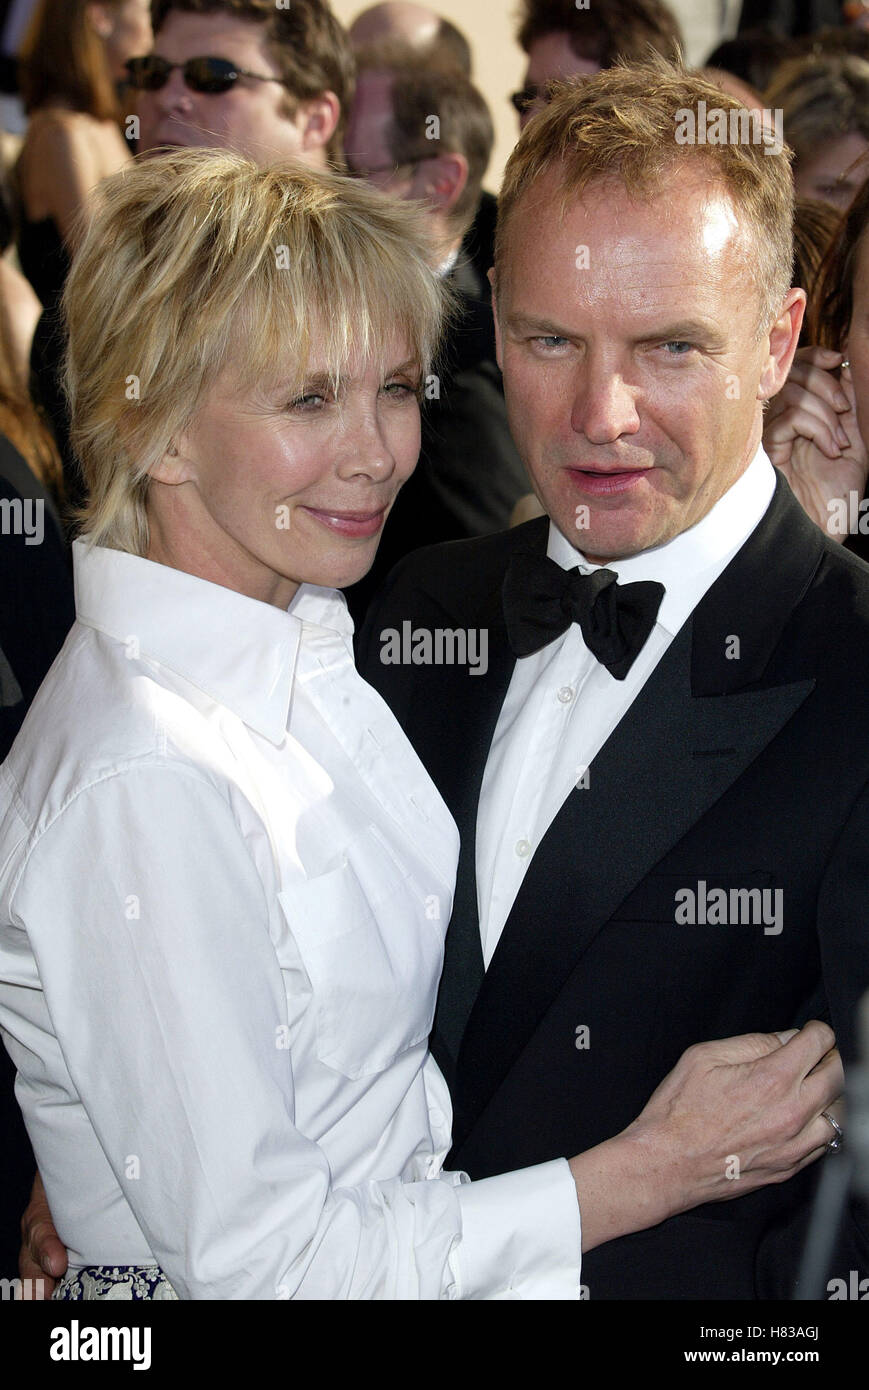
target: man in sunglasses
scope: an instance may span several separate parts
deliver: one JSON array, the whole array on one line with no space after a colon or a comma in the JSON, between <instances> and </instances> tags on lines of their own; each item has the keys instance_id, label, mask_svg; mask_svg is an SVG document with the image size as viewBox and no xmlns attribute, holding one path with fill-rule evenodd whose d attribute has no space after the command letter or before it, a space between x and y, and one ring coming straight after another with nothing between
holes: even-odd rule
<instances>
[{"instance_id":1,"label":"man in sunglasses","mask_svg":"<svg viewBox=\"0 0 869 1390\"><path fill-rule=\"evenodd\" d=\"M511 96L522 130L533 115L548 103L547 86L551 81L591 74L612 66L619 57L632 61L642 61L651 49L672 60L682 45L682 37L676 17L662 0L596 0L586 8L578 8L574 0L523 0L517 39L529 61L522 89Z\"/></svg>"},{"instance_id":2,"label":"man in sunglasses","mask_svg":"<svg viewBox=\"0 0 869 1390\"><path fill-rule=\"evenodd\" d=\"M152 8L155 42L152 54L133 59L129 67L131 85L136 89L142 152L171 146L229 147L261 164L288 155L314 165L341 167L344 118L353 92L353 58L346 35L325 0L293 0L289 8L277 8L272 0L154 0Z\"/></svg>"}]
</instances>

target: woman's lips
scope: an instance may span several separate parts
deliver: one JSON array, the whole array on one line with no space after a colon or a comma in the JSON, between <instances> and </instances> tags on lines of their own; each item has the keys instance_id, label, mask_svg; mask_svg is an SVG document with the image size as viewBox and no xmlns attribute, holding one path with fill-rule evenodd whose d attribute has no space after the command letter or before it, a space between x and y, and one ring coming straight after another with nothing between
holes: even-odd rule
<instances>
[{"instance_id":1,"label":"woman's lips","mask_svg":"<svg viewBox=\"0 0 869 1390\"><path fill-rule=\"evenodd\" d=\"M369 537L374 535L381 529L386 513L385 507L375 512L366 511L348 512L334 512L308 507L302 508L319 522L335 533L351 537Z\"/></svg>"},{"instance_id":2,"label":"woman's lips","mask_svg":"<svg viewBox=\"0 0 869 1390\"><path fill-rule=\"evenodd\" d=\"M613 495L627 491L638 485L651 469L615 470L611 471L597 470L585 470L572 468L568 470L575 484L584 492L597 496Z\"/></svg>"}]
</instances>

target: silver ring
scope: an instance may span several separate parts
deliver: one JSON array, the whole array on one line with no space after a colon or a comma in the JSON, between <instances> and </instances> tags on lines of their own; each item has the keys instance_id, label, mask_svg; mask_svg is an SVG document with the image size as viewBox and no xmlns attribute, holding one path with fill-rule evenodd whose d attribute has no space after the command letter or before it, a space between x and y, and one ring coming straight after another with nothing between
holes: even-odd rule
<instances>
[{"instance_id":1,"label":"silver ring","mask_svg":"<svg viewBox=\"0 0 869 1390\"><path fill-rule=\"evenodd\" d=\"M844 1144L844 1134L842 1129L836 1120L827 1110L821 1112L821 1116L830 1124L834 1131L834 1138L826 1145L826 1153L832 1154L840 1151Z\"/></svg>"}]
</instances>

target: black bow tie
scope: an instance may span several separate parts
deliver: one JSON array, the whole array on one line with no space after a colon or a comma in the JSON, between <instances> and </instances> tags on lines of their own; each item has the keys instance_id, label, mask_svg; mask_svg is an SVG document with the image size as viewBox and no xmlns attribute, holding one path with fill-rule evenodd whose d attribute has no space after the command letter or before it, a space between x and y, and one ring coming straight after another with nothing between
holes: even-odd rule
<instances>
[{"instance_id":1,"label":"black bow tie","mask_svg":"<svg viewBox=\"0 0 869 1390\"><path fill-rule=\"evenodd\" d=\"M509 644L517 657L527 656L545 647L577 621L588 648L615 678L623 681L652 630L665 590L663 585L651 580L620 585L614 572L605 568L582 574L578 567L567 572L547 556L519 552L513 556L506 572L502 594Z\"/></svg>"}]
</instances>

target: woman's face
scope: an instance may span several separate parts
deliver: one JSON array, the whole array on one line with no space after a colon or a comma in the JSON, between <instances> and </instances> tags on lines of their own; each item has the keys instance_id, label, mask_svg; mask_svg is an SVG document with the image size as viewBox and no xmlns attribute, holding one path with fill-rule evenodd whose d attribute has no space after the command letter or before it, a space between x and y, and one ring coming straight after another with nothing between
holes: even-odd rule
<instances>
[{"instance_id":1,"label":"woman's face","mask_svg":"<svg viewBox=\"0 0 869 1390\"><path fill-rule=\"evenodd\" d=\"M854 387L858 428L863 441L869 441L869 228L863 234L857 248L854 266L852 314L846 344L843 348L851 364L851 375Z\"/></svg>"},{"instance_id":2,"label":"woman's face","mask_svg":"<svg viewBox=\"0 0 869 1390\"><path fill-rule=\"evenodd\" d=\"M231 366L223 371L190 426L153 473L148 505L153 543L148 555L263 601L286 608L301 583L341 588L360 580L372 564L385 521L399 489L413 471L420 450L419 371L409 344L397 332L386 346L383 371L374 359L351 358L337 395L330 389L326 361L313 358L303 389L293 392L288 386L241 392Z\"/></svg>"},{"instance_id":3,"label":"woman's face","mask_svg":"<svg viewBox=\"0 0 869 1390\"><path fill-rule=\"evenodd\" d=\"M825 202L842 211L849 208L869 172L869 144L860 134L853 132L838 139L826 142L813 157L801 159L794 168L794 185L797 196Z\"/></svg>"},{"instance_id":4,"label":"woman's face","mask_svg":"<svg viewBox=\"0 0 869 1390\"><path fill-rule=\"evenodd\" d=\"M153 45L153 35L151 23L150 0L120 0L120 3L98 5L94 7L104 15L105 28L100 30L103 37L108 61L113 78L116 82L125 79L125 62L129 57L143 56L150 52Z\"/></svg>"}]
</instances>

